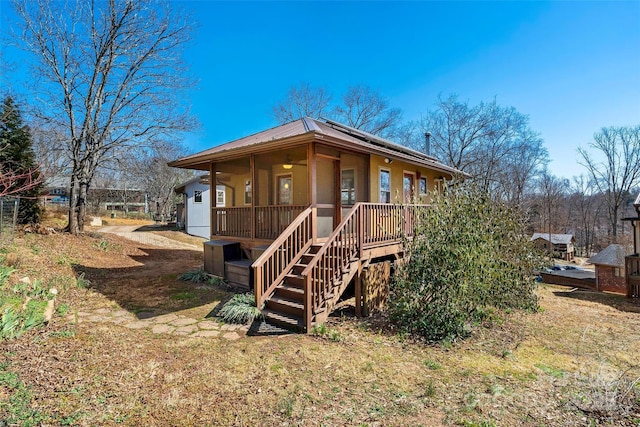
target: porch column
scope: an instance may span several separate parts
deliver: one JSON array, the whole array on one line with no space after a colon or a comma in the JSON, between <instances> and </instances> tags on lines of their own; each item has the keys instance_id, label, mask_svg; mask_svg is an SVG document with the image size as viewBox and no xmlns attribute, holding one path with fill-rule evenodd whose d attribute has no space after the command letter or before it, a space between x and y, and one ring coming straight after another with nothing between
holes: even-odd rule
<instances>
[{"instance_id":1,"label":"porch column","mask_svg":"<svg viewBox=\"0 0 640 427\"><path fill-rule=\"evenodd\" d=\"M315 244L317 240L317 187L316 183L317 175L315 148L314 142L310 142L307 147L308 181L308 201L312 211L312 219L311 223L312 233L312 240Z\"/></svg>"},{"instance_id":2,"label":"porch column","mask_svg":"<svg viewBox=\"0 0 640 427\"><path fill-rule=\"evenodd\" d=\"M257 194L256 187L256 175L255 160L255 156L253 153L250 157L250 165L251 187L251 199L250 222L251 220L250 233L251 239L256 239L256 198Z\"/></svg>"},{"instance_id":3,"label":"porch column","mask_svg":"<svg viewBox=\"0 0 640 427\"><path fill-rule=\"evenodd\" d=\"M216 224L216 219L217 219L214 215L213 209L216 205L216 170L215 163L211 162L209 166L210 197L209 217L210 215L210 228L209 239L212 240L214 233L214 224Z\"/></svg>"}]
</instances>

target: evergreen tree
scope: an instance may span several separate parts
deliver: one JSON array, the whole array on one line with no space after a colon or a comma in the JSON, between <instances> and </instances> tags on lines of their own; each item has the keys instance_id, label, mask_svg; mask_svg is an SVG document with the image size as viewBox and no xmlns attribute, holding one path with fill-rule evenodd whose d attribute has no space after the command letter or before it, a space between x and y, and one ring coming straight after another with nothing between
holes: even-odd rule
<instances>
[{"instance_id":1,"label":"evergreen tree","mask_svg":"<svg viewBox=\"0 0 640 427\"><path fill-rule=\"evenodd\" d=\"M32 137L29 127L24 124L18 107L12 97L8 96L3 101L0 110L0 172L4 174L25 175L20 178L23 182L15 182L15 187L19 188L27 186L27 189L16 194L20 199L18 218L20 224L34 223L40 221L41 211L38 199L42 189L42 185L30 186L26 185L28 180L37 181L39 176L35 159L35 154L32 148Z\"/></svg>"}]
</instances>

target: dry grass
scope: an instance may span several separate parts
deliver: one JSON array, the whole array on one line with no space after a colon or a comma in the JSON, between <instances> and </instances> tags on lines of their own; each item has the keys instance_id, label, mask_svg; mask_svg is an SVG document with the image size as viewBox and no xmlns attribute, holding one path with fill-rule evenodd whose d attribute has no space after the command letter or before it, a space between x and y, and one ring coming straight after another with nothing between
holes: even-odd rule
<instances>
[{"instance_id":1,"label":"dry grass","mask_svg":"<svg viewBox=\"0 0 640 427\"><path fill-rule=\"evenodd\" d=\"M584 374L605 365L632 378L639 375L637 356L640 352L640 307L618 295L570 292L565 288L544 285L539 291L543 311L536 313L513 313L492 325L479 325L469 340L442 346L427 346L393 333L380 318L360 320L350 316L332 317L322 336L249 337L234 341L177 337L95 323L69 323L58 317L46 328L0 344L0 402L19 392L1 379L15 373L27 389L21 414L34 411L44 419L43 424L160 426L347 425L459 425L514 426L637 425L640 418L636 401L627 415L590 412L578 408L589 396ZM50 236L28 235L16 238L2 255L25 274L65 285L59 299L76 311L102 307L123 307L131 311L175 312L203 318L227 294L177 280L178 275L201 264L201 253L144 247L114 236L71 236L62 234ZM93 285L87 289L76 287L74 277L83 272ZM178 293L190 293L194 298L172 299ZM9 410L0 406L0 420ZM173 232L161 232L168 238Z\"/></svg>"}]
</instances>

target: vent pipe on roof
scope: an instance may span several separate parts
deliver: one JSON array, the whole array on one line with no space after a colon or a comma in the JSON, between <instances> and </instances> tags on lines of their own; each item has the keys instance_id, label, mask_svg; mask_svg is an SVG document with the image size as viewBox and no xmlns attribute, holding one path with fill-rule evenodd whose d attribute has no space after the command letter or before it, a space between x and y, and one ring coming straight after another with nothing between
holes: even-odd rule
<instances>
[{"instance_id":1,"label":"vent pipe on roof","mask_svg":"<svg viewBox=\"0 0 640 427\"><path fill-rule=\"evenodd\" d=\"M429 156L431 155L430 150L430 140L431 134L430 132L426 132L425 135L425 152L427 156Z\"/></svg>"}]
</instances>

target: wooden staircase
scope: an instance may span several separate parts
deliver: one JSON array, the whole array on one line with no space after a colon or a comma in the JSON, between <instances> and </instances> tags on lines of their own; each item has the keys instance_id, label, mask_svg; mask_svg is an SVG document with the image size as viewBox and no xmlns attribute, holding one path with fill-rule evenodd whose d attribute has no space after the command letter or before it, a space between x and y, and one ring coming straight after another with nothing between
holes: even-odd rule
<instances>
[{"instance_id":1,"label":"wooden staircase","mask_svg":"<svg viewBox=\"0 0 640 427\"><path fill-rule=\"evenodd\" d=\"M283 281L276 287L272 296L266 300L264 308L262 312L267 322L291 330L300 331L304 331L304 310L305 298L304 285L305 281L302 273L323 245L321 244L312 244L309 248L291 268L289 272L285 275Z\"/></svg>"},{"instance_id":2,"label":"wooden staircase","mask_svg":"<svg viewBox=\"0 0 640 427\"><path fill-rule=\"evenodd\" d=\"M415 211L409 207L400 205L365 203L360 202L351 209L324 243L318 243L315 234L315 214L313 209L308 208L298 216L253 264L256 304L262 311L268 322L291 330L311 332L312 326L325 321L356 274L361 271L361 264L365 259L397 253L397 246L412 227Z\"/></svg>"}]
</instances>

